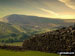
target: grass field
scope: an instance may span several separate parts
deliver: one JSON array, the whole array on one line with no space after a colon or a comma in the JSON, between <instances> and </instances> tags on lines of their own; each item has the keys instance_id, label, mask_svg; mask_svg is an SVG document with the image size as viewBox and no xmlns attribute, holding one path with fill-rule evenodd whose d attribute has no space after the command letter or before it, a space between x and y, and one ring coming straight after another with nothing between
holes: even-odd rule
<instances>
[{"instance_id":1,"label":"grass field","mask_svg":"<svg viewBox=\"0 0 75 56\"><path fill-rule=\"evenodd\" d=\"M23 42L17 42L13 43L8 43L5 45L16 46L22 46Z\"/></svg>"},{"instance_id":2,"label":"grass field","mask_svg":"<svg viewBox=\"0 0 75 56\"><path fill-rule=\"evenodd\" d=\"M22 46L23 42L14 42L16 43L0 43L0 45L4 45L5 44L5 45L16 46Z\"/></svg>"},{"instance_id":3,"label":"grass field","mask_svg":"<svg viewBox=\"0 0 75 56\"><path fill-rule=\"evenodd\" d=\"M36 51L23 51L21 52L19 51L15 52L17 51L12 51L8 50L0 49L0 56L60 56L58 54L48 53Z\"/></svg>"}]
</instances>

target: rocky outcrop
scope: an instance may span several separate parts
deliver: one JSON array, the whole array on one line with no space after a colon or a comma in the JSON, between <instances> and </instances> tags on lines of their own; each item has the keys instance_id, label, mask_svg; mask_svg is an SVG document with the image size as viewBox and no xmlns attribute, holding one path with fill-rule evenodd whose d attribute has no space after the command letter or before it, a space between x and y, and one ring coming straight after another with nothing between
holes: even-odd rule
<instances>
[{"instance_id":1,"label":"rocky outcrop","mask_svg":"<svg viewBox=\"0 0 75 56\"><path fill-rule=\"evenodd\" d=\"M38 34L34 36L33 36L29 39L24 41L23 46L25 49L33 50L40 51L49 52L53 52L66 51L74 51L75 49L75 26L70 26L68 27L64 27L60 29L54 31L48 32L42 34Z\"/></svg>"}]
</instances>

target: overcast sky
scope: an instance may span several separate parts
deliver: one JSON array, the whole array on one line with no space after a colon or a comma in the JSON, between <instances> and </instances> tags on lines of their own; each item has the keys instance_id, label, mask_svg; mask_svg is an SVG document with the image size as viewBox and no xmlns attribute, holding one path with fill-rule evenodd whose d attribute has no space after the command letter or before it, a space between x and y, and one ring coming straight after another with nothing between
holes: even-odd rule
<instances>
[{"instance_id":1,"label":"overcast sky","mask_svg":"<svg viewBox=\"0 0 75 56\"><path fill-rule=\"evenodd\" d=\"M29 15L43 17L56 18L69 19L75 19L75 0L0 0L0 18L11 14L18 14Z\"/></svg>"}]
</instances>

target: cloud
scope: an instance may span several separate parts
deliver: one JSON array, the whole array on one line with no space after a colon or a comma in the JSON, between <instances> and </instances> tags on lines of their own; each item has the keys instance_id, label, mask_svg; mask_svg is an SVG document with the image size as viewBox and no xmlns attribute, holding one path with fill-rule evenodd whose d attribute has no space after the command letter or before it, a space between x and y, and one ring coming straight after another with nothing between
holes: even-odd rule
<instances>
[{"instance_id":1,"label":"cloud","mask_svg":"<svg viewBox=\"0 0 75 56\"><path fill-rule=\"evenodd\" d=\"M43 8L39 8L40 10L50 14L52 14L57 16L58 14L56 12L49 10Z\"/></svg>"},{"instance_id":2,"label":"cloud","mask_svg":"<svg viewBox=\"0 0 75 56\"><path fill-rule=\"evenodd\" d=\"M61 2L66 3L64 4L70 8L75 9L75 0L58 0Z\"/></svg>"}]
</instances>

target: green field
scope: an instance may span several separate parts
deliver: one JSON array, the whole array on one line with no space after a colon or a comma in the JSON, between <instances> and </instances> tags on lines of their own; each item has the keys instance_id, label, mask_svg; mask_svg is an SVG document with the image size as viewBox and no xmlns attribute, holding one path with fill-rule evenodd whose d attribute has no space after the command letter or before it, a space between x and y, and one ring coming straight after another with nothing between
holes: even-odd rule
<instances>
[{"instance_id":1,"label":"green field","mask_svg":"<svg viewBox=\"0 0 75 56\"><path fill-rule=\"evenodd\" d=\"M23 42L16 42L14 43L0 43L0 45L5 45L16 46L22 46Z\"/></svg>"},{"instance_id":2,"label":"green field","mask_svg":"<svg viewBox=\"0 0 75 56\"><path fill-rule=\"evenodd\" d=\"M48 53L36 51L21 51L23 52L17 51L13 51L0 49L0 56L60 56L58 54Z\"/></svg>"},{"instance_id":3,"label":"green field","mask_svg":"<svg viewBox=\"0 0 75 56\"><path fill-rule=\"evenodd\" d=\"M13 43L6 43L6 45L15 46L22 46L23 42L17 42Z\"/></svg>"}]
</instances>

